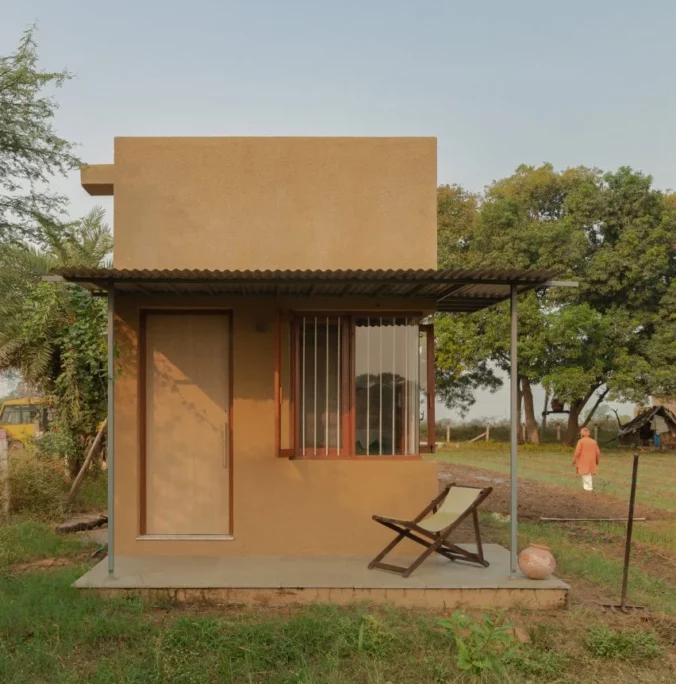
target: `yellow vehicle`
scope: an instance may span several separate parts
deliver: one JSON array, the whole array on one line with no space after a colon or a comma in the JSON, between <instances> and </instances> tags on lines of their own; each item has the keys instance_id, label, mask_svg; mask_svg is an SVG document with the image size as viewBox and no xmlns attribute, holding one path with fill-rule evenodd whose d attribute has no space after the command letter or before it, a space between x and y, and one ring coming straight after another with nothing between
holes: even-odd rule
<instances>
[{"instance_id":1,"label":"yellow vehicle","mask_svg":"<svg viewBox=\"0 0 676 684\"><path fill-rule=\"evenodd\" d=\"M48 421L49 405L45 399L32 397L34 398L25 398L11 399L4 402L0 416L0 429L6 430L8 435L8 446L10 450L19 450L24 447L29 439L35 437L36 423L43 431Z\"/></svg>"}]
</instances>

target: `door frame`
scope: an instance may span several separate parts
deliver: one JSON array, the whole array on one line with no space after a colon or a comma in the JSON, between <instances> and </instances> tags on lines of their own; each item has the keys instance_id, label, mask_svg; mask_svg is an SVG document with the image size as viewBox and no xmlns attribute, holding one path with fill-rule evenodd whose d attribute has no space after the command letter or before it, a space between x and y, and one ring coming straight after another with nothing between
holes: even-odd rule
<instances>
[{"instance_id":1,"label":"door frame","mask_svg":"<svg viewBox=\"0 0 676 684\"><path fill-rule=\"evenodd\" d=\"M144 307L139 310L139 326L137 356L138 401L137 406L139 466L139 536L144 539L175 540L210 540L219 541L234 538L234 432L233 428L234 410L234 312L232 308L212 307L187 307L183 306L169 307ZM227 332L229 336L228 355L228 429L229 451L228 486L229 502L228 527L226 536L220 535L147 535L146 522L147 473L146 444L147 435L146 404L146 366L147 318L151 315L187 315L226 315L228 320Z\"/></svg>"}]
</instances>

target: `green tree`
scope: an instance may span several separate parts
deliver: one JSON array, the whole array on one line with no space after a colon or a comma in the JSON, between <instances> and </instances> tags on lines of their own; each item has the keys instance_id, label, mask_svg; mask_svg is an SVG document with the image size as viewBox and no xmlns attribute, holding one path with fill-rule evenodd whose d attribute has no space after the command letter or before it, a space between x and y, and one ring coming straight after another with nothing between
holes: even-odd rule
<instances>
[{"instance_id":1,"label":"green tree","mask_svg":"<svg viewBox=\"0 0 676 684\"><path fill-rule=\"evenodd\" d=\"M523 253L522 244L504 227L518 225L529 249L536 254L540 241L530 225L532 212L526 211L513 197L512 188L501 187L507 199L499 204L491 201L490 192L482 199L456 186L440 186L438 190L438 244L439 264L440 268L527 267L534 254ZM509 306L503 305L470 315L438 316L436 323L437 393L446 404L465 413L474 402L474 392L480 388L495 391L503 385L503 372L510 372ZM523 403L525 409L527 430L530 441L538 442L538 435L531 384L540 380L546 355L545 322L541 309L541 297L531 293L520 301L520 319L518 397L519 413ZM552 212L552 208L546 207L541 211Z\"/></svg>"},{"instance_id":2,"label":"green tree","mask_svg":"<svg viewBox=\"0 0 676 684\"><path fill-rule=\"evenodd\" d=\"M41 277L57 266L100 266L112 249L112 237L103 220L103 209L97 208L79 222L56 229L45 227L42 241L46 246L39 249L25 242L6 245L0 252L0 371L17 371L26 383L54 400L54 427L62 453L68 456L72 474L79 469L87 444L96 431L97 424L106 416L107 352L105 333L107 324L105 301L93 297L80 287L59 283L42 282Z\"/></svg>"},{"instance_id":3,"label":"green tree","mask_svg":"<svg viewBox=\"0 0 676 684\"><path fill-rule=\"evenodd\" d=\"M442 268L466 267L466 260L473 257L472 240L476 236L479 224L478 208L479 204L479 196L468 192L458 185L443 185L438 187L437 196L437 227L438 261Z\"/></svg>"},{"instance_id":4,"label":"green tree","mask_svg":"<svg viewBox=\"0 0 676 684\"><path fill-rule=\"evenodd\" d=\"M567 442L575 440L581 413L592 401L585 420L590 421L596 408L606 397L637 402L652 393L661 393L674 386L674 277L676 248L676 215L671 199L652 187L652 178L626 168L607 174L581 167L558 173L548 164L538 167L522 166L511 176L488 187L477 212L479 218L462 259L469 266L507 266L560 269L562 276L579 279L580 290L555 290L520 297L519 383L523 395L530 435L536 437L531 385L539 381L570 405ZM476 358L480 350L489 360L488 368L509 370L506 352L508 341L507 306L502 305L494 311L465 316L470 322L445 321L447 339L470 328L477 342L458 375L444 378L446 382L487 387L487 375L476 374Z\"/></svg>"},{"instance_id":5,"label":"green tree","mask_svg":"<svg viewBox=\"0 0 676 684\"><path fill-rule=\"evenodd\" d=\"M436 394L448 407L458 409L463 415L473 405L475 389L483 388L495 391L503 384L495 370L490 347L485 338L485 318L480 315L439 315L435 321L435 336ZM437 231L439 268L471 268L481 260L474 244L480 233L479 196L468 192L458 185L441 185L437 192Z\"/></svg>"},{"instance_id":6,"label":"green tree","mask_svg":"<svg viewBox=\"0 0 676 684\"><path fill-rule=\"evenodd\" d=\"M660 309L656 317L655 330L647 346L647 357L649 364L650 382L652 389L652 394L663 397L676 397L676 344L676 282L672 281L668 290L662 299Z\"/></svg>"},{"instance_id":7,"label":"green tree","mask_svg":"<svg viewBox=\"0 0 676 684\"><path fill-rule=\"evenodd\" d=\"M16 52L0 58L0 243L28 239L34 242L42 239L41 223L59 217L65 208L66 198L49 190L47 183L55 174L65 174L79 164L72 144L58 136L53 127L53 119L58 105L53 98L44 92L62 85L72 77L67 71L51 72L39 69L34 26L25 31Z\"/></svg>"},{"instance_id":8,"label":"green tree","mask_svg":"<svg viewBox=\"0 0 676 684\"><path fill-rule=\"evenodd\" d=\"M466 412L474 402L474 392L479 388L495 391L503 385L504 373L510 373L510 322L509 307L503 304L474 314L457 314L440 316L435 322L437 378L437 395L448 406ZM536 293L520 296L519 307L520 334L517 348L519 361L518 392L518 406L524 408L528 440L536 444L539 438L532 392L532 385L541 381L549 354L546 332L547 320Z\"/></svg>"}]
</instances>

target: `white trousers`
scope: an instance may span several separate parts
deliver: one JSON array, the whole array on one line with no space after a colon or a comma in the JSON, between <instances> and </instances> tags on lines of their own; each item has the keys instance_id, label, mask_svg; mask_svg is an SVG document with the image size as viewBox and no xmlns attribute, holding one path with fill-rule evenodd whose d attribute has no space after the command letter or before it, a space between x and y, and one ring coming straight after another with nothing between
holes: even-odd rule
<instances>
[{"instance_id":1,"label":"white trousers","mask_svg":"<svg viewBox=\"0 0 676 684\"><path fill-rule=\"evenodd\" d=\"M582 479L583 489L586 491L593 491L593 478L592 474L582 474Z\"/></svg>"}]
</instances>

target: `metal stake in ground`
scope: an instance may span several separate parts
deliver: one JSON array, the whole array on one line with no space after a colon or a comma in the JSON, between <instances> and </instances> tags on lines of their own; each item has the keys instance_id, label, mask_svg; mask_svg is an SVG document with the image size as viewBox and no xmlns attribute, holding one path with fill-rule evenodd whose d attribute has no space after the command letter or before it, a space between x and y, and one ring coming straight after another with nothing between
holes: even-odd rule
<instances>
[{"instance_id":1,"label":"metal stake in ground","mask_svg":"<svg viewBox=\"0 0 676 684\"><path fill-rule=\"evenodd\" d=\"M624 558L623 578L620 602L619 604L607 603L601 603L602 609L609 609L614 612L618 609L627 614L637 610L647 610L646 606L631 605L627 605L626 601L627 595L629 566L630 562L631 547L634 517L634 510L638 468L639 454L634 454L630 498Z\"/></svg>"},{"instance_id":2,"label":"metal stake in ground","mask_svg":"<svg viewBox=\"0 0 676 684\"><path fill-rule=\"evenodd\" d=\"M8 435L6 430L0 428L0 497L1 507L0 511L5 519L9 519L10 507L10 492L9 471L8 448Z\"/></svg>"}]
</instances>

